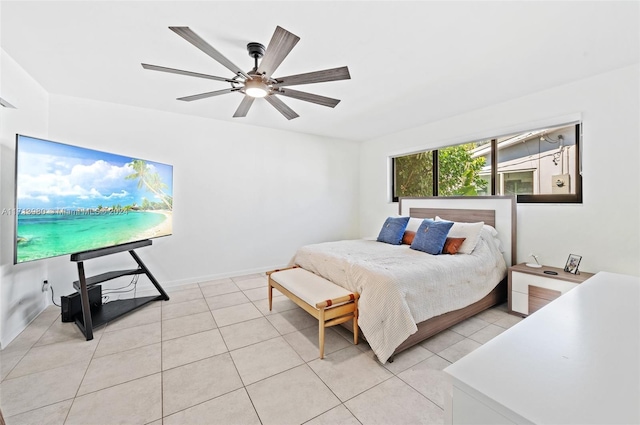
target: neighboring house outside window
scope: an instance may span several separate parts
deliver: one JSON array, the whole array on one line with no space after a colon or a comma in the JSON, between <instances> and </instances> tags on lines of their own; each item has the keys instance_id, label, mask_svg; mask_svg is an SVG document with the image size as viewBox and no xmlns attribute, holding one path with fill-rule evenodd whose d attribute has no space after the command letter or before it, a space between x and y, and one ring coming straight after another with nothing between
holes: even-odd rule
<instances>
[{"instance_id":1,"label":"neighboring house outside window","mask_svg":"<svg viewBox=\"0 0 640 425\"><path fill-rule=\"evenodd\" d=\"M400 197L431 196L516 195L518 202L572 203L582 203L582 184L579 165L580 123L525 132L483 141L474 142L393 158L393 201ZM492 151L497 153L497 168L493 169Z\"/></svg>"}]
</instances>

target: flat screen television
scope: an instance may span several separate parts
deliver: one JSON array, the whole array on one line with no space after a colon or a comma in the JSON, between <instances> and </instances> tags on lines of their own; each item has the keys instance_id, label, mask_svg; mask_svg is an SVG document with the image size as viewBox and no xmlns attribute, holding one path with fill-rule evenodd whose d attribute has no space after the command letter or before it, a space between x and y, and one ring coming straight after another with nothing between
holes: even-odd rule
<instances>
[{"instance_id":1,"label":"flat screen television","mask_svg":"<svg viewBox=\"0 0 640 425\"><path fill-rule=\"evenodd\" d=\"M103 248L170 235L172 231L173 182L173 167L162 163L104 152L21 135L16 135L15 226L14 264Z\"/></svg>"}]
</instances>

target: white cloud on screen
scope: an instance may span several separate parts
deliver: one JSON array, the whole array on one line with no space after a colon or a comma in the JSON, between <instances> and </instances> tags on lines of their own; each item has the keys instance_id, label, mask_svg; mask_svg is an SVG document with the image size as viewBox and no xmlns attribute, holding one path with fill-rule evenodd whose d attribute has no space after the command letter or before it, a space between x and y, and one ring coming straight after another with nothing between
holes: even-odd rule
<instances>
[{"instance_id":1,"label":"white cloud on screen","mask_svg":"<svg viewBox=\"0 0 640 425\"><path fill-rule=\"evenodd\" d=\"M123 198L129 194L123 187L136 182L125 180L126 176L133 173L133 169L128 165L116 166L101 160L88 164L83 164L78 161L74 164L70 161L60 161L60 157L38 154L30 154L24 156L19 166L19 179L20 183L17 195L18 199L37 199L41 201L48 202L53 198L67 197L72 196L82 199L104 199Z\"/></svg>"}]
</instances>

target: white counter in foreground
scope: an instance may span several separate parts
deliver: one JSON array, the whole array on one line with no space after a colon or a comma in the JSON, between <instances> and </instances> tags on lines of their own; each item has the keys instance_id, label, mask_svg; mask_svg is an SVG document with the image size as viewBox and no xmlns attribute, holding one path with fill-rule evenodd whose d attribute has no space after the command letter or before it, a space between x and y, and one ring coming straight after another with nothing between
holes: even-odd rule
<instances>
[{"instance_id":1,"label":"white counter in foreground","mask_svg":"<svg viewBox=\"0 0 640 425\"><path fill-rule=\"evenodd\" d=\"M640 424L640 278L604 272L600 272L577 287L445 369L454 386L445 403L445 416L448 423L458 424L503 423L564 424Z\"/></svg>"}]
</instances>

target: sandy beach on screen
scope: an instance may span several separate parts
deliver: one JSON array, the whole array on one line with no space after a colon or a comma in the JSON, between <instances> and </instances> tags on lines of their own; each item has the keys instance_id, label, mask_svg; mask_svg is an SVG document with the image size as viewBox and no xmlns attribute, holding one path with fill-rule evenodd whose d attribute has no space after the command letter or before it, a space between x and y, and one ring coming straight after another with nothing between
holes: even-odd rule
<instances>
[{"instance_id":1,"label":"sandy beach on screen","mask_svg":"<svg viewBox=\"0 0 640 425\"><path fill-rule=\"evenodd\" d=\"M161 223L156 226L141 233L136 236L136 240L139 240L153 238L162 235L168 235L172 234L172 211L166 210L148 210L147 212L153 213L160 214L164 215L165 219Z\"/></svg>"}]
</instances>

